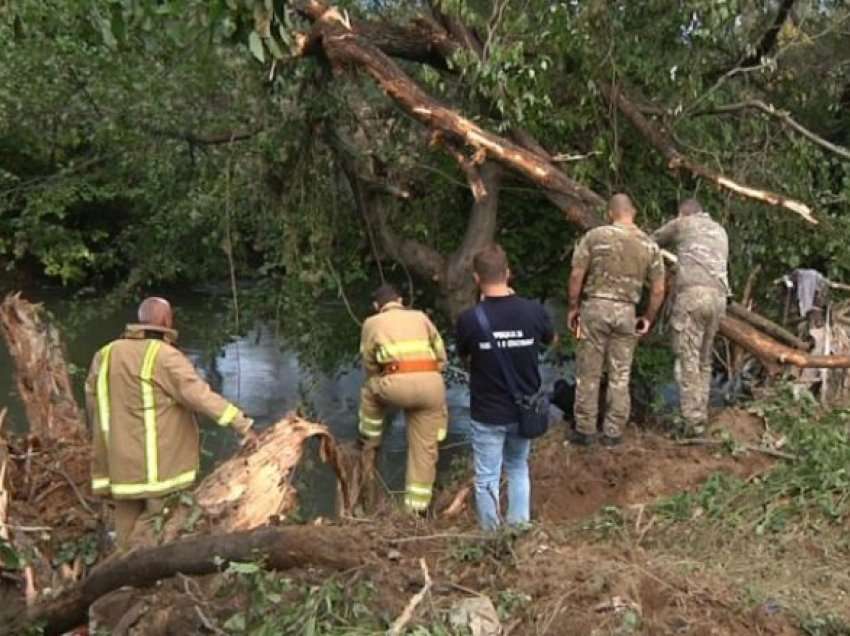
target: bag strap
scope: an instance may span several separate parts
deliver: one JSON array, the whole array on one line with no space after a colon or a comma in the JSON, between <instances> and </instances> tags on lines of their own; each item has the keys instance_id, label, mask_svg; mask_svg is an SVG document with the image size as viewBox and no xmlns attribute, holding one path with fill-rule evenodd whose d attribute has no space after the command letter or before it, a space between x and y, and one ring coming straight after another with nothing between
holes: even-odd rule
<instances>
[{"instance_id":1,"label":"bag strap","mask_svg":"<svg viewBox=\"0 0 850 636\"><path fill-rule=\"evenodd\" d=\"M521 396L514 367L512 361L506 352L499 348L494 336L483 305L480 302L476 307L474 312L480 327L484 332L490 343L491 349L494 353L510 392L514 400L518 400Z\"/></svg>"}]
</instances>

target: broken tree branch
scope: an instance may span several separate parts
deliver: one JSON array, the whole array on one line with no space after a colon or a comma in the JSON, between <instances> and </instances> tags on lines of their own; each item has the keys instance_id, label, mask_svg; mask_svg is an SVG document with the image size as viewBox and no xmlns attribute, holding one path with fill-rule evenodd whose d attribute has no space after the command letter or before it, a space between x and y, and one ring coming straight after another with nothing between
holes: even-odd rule
<instances>
[{"instance_id":1,"label":"broken tree branch","mask_svg":"<svg viewBox=\"0 0 850 636\"><path fill-rule=\"evenodd\" d=\"M486 131L467 118L429 96L388 57L358 34L338 11L317 0L303 0L298 9L314 23L313 35L332 64L338 68L348 65L366 70L386 93L412 116L431 129L445 135L450 139L471 147L476 153L483 149L487 157L523 175L540 188L568 220L584 230L600 225L602 221L596 212L604 206L604 200L599 194L572 180L557 167L533 139L518 144ZM781 206L795 211L814 223L810 209L803 204L772 193L740 185L684 158L664 135L640 113L638 109L620 94L611 92L634 125L656 146L674 160L673 166L687 160L685 167L723 187L768 204ZM762 359L771 361L788 356L771 354L774 348L799 353L780 344L749 326L727 318L721 322L720 333L748 350L764 353ZM803 355L803 360L791 356L790 362L842 366L841 361L829 358L818 360ZM755 335L758 341L748 341ZM318 53L316 45L311 54Z\"/></svg>"},{"instance_id":2,"label":"broken tree branch","mask_svg":"<svg viewBox=\"0 0 850 636\"><path fill-rule=\"evenodd\" d=\"M366 71L390 97L415 119L478 152L483 151L488 157L521 174L544 189L566 198L571 204L561 208L574 224L586 229L600 224L594 210L602 206L603 200L598 194L568 177L550 161L512 141L483 129L477 124L427 94L388 56L349 27L339 11L315 0L309 0L301 5L301 10L313 21L324 52L334 66L338 68L352 65Z\"/></svg>"},{"instance_id":3,"label":"broken tree branch","mask_svg":"<svg viewBox=\"0 0 850 636\"><path fill-rule=\"evenodd\" d=\"M745 110L757 110L784 123L792 129L815 144L841 157L846 160L850 160L850 149L833 143L818 135L795 120L788 111L780 109L759 99L752 99L744 101L728 104L698 111L692 114L696 116L714 114L722 114L738 112Z\"/></svg>"},{"instance_id":4,"label":"broken tree branch","mask_svg":"<svg viewBox=\"0 0 850 636\"><path fill-rule=\"evenodd\" d=\"M760 64L763 58L771 53L774 49L778 40L779 33L790 15L796 0L782 0L773 22L763 35L751 54L747 56L736 66L741 67L745 67L754 66Z\"/></svg>"},{"instance_id":5,"label":"broken tree branch","mask_svg":"<svg viewBox=\"0 0 850 636\"><path fill-rule=\"evenodd\" d=\"M760 359L769 363L778 363L784 365L792 365L799 368L850 368L850 355L810 355L779 343L747 323L728 316L721 322L721 333Z\"/></svg>"},{"instance_id":6,"label":"broken tree branch","mask_svg":"<svg viewBox=\"0 0 850 636\"><path fill-rule=\"evenodd\" d=\"M0 628L0 634L24 633L27 625L42 624L45 634L61 634L85 623L87 609L97 599L122 586L144 587L179 573L198 576L223 571L229 563L262 560L267 568L278 570L309 566L345 570L362 565L362 539L354 539L350 528L324 527L320 533L310 526L290 526L277 528L263 528L248 532L184 539L159 547L136 550L119 559L108 561L94 569L82 583L52 599L34 605L21 616L7 615Z\"/></svg>"},{"instance_id":7,"label":"broken tree branch","mask_svg":"<svg viewBox=\"0 0 850 636\"><path fill-rule=\"evenodd\" d=\"M785 208L796 213L809 223L817 224L810 207L803 203L770 191L741 184L727 177L691 160L679 151L664 130L657 127L646 118L637 106L628 99L619 88L600 82L600 90L611 103L616 105L642 136L666 158L669 170L685 169L695 176L700 177L736 194L774 206Z\"/></svg>"}]
</instances>

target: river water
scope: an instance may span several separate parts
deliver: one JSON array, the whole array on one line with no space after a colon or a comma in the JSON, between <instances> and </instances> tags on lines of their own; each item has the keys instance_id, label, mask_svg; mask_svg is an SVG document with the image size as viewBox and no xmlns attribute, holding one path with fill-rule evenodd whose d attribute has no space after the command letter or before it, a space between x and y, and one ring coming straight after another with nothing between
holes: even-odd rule
<instances>
[{"instance_id":1,"label":"river water","mask_svg":"<svg viewBox=\"0 0 850 636\"><path fill-rule=\"evenodd\" d=\"M359 391L363 376L358 364L341 364L331 372L317 371L276 336L274 329L265 324L255 325L241 337L223 338L229 322L226 305L210 295L182 293L170 295L176 314L176 326L180 333L179 345L216 390L242 408L262 429L297 408L327 425L337 438L343 440L356 438ZM92 356L101 346L120 335L126 323L135 321L135 307L127 306L105 311L97 310L91 302L71 302L64 293L41 292L26 297L43 303L62 325L75 388L81 399L86 371ZM300 486L302 513L305 517L333 514L336 488L332 472L317 461L314 452L301 468L296 483ZM449 430L440 459L440 471L445 472L454 456L466 450L469 421L469 395L460 370L454 369L448 387ZM406 443L403 416L396 415L384 438L381 467L384 479L391 490L403 490ZM207 471L216 462L231 455L236 448L236 436L229 430L205 421L202 430L202 470ZM11 427L20 432L26 427L23 409L14 386L11 363L6 347L0 347L0 394L8 407ZM565 370L544 364L544 383L549 385ZM359 344L355 337L350 344L348 359L353 359ZM90 316L81 323L77 317L81 309Z\"/></svg>"}]
</instances>

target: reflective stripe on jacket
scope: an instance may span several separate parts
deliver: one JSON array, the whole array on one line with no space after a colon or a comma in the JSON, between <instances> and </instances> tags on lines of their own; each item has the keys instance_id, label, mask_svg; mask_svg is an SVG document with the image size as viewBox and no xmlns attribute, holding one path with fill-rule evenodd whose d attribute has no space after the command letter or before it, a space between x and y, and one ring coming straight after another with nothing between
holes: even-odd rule
<instances>
[{"instance_id":1,"label":"reflective stripe on jacket","mask_svg":"<svg viewBox=\"0 0 850 636\"><path fill-rule=\"evenodd\" d=\"M443 341L438 331L426 314L417 310L405 309L400 303L393 302L385 304L380 313L365 320L362 331L360 351L366 373L368 377L380 374L384 366L400 360L436 360L442 369L447 360Z\"/></svg>"},{"instance_id":2,"label":"reflective stripe on jacket","mask_svg":"<svg viewBox=\"0 0 850 636\"><path fill-rule=\"evenodd\" d=\"M175 332L145 325L129 325L123 338L107 344L94 357L86 383L86 403L92 429L94 453L91 487L96 494L129 499L158 497L189 486L196 480L199 458L199 434L194 412L199 412L226 426L245 416L235 406L213 391L199 375L189 360L171 344L176 336ZM149 336L162 334L162 338Z\"/></svg>"}]
</instances>

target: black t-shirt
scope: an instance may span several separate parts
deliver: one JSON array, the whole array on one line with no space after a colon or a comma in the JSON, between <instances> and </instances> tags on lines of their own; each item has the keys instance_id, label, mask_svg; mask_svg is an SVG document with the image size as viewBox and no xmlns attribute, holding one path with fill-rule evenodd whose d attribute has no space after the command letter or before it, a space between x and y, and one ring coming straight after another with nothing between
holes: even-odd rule
<instances>
[{"instance_id":1,"label":"black t-shirt","mask_svg":"<svg viewBox=\"0 0 850 636\"><path fill-rule=\"evenodd\" d=\"M517 296L486 297L483 305L497 344L510 355L518 380L518 389L527 395L533 395L539 388L541 382L538 357L542 346L550 344L554 337L553 325L549 315L540 303ZM474 308L466 311L459 316L456 327L456 343L458 353L463 357L470 356L471 418L485 424L502 425L517 422L517 410L498 362L490 346L489 339L479 325Z\"/></svg>"}]
</instances>

